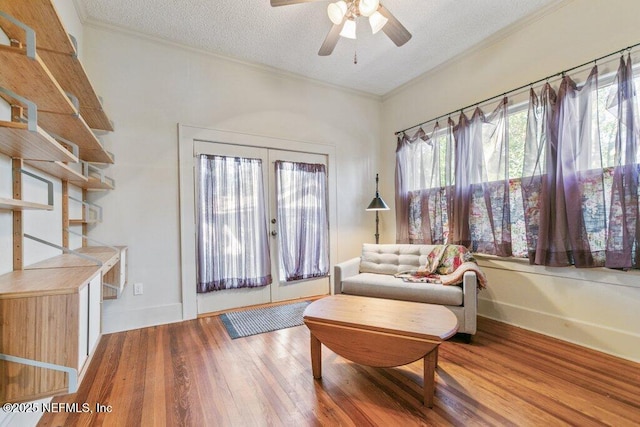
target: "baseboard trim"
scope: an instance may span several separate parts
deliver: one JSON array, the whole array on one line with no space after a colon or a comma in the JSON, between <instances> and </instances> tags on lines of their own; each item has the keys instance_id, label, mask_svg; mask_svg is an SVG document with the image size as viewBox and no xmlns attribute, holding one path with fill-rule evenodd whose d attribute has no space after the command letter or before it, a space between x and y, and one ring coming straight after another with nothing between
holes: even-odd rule
<instances>
[{"instance_id":1,"label":"baseboard trim","mask_svg":"<svg viewBox=\"0 0 640 427\"><path fill-rule=\"evenodd\" d=\"M478 314L482 316L549 336L635 362L640 362L640 335L630 331L616 329L576 319L561 316L503 302L479 298L478 303Z\"/></svg>"},{"instance_id":2,"label":"baseboard trim","mask_svg":"<svg viewBox=\"0 0 640 427\"><path fill-rule=\"evenodd\" d=\"M103 304L103 334L118 332L178 322L183 320L182 304L180 303L166 305L142 308L130 310L119 310L115 307L109 307L108 304Z\"/></svg>"}]
</instances>

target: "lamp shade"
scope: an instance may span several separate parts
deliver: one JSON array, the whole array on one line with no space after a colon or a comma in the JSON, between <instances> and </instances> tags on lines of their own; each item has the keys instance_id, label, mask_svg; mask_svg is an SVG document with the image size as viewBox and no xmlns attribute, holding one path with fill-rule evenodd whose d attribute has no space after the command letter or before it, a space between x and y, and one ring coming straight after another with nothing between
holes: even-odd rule
<instances>
[{"instance_id":1,"label":"lamp shade","mask_svg":"<svg viewBox=\"0 0 640 427\"><path fill-rule=\"evenodd\" d=\"M361 15L367 17L371 16L374 12L376 12L379 6L379 0L360 0L358 8Z\"/></svg>"},{"instance_id":2,"label":"lamp shade","mask_svg":"<svg viewBox=\"0 0 640 427\"><path fill-rule=\"evenodd\" d=\"M372 31L373 34L375 34L379 31L385 26L388 21L389 20L380 13L381 12L376 11L370 16L369 17L369 21Z\"/></svg>"},{"instance_id":3,"label":"lamp shade","mask_svg":"<svg viewBox=\"0 0 640 427\"><path fill-rule=\"evenodd\" d=\"M368 211L372 211L389 210L389 208L382 198L378 195L376 193L376 195L366 209Z\"/></svg>"},{"instance_id":4,"label":"lamp shade","mask_svg":"<svg viewBox=\"0 0 640 427\"><path fill-rule=\"evenodd\" d=\"M356 39L356 24L355 20L351 19L349 19L345 21L343 28L340 33L340 36L351 39Z\"/></svg>"},{"instance_id":5,"label":"lamp shade","mask_svg":"<svg viewBox=\"0 0 640 427\"><path fill-rule=\"evenodd\" d=\"M334 3L329 4L327 10L328 15L330 19L335 25L339 25L342 21L347 11L347 5L345 1L341 0Z\"/></svg>"}]
</instances>

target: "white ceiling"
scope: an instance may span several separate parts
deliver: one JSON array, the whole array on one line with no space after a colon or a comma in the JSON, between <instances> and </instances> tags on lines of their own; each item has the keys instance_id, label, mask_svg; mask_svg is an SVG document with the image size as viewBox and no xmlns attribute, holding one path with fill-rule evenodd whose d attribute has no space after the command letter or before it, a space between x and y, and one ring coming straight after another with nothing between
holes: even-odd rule
<instances>
[{"instance_id":1,"label":"white ceiling","mask_svg":"<svg viewBox=\"0 0 640 427\"><path fill-rule=\"evenodd\" d=\"M468 49L509 26L533 14L540 12L559 0L382 0L383 5L414 35L408 43L398 49L382 31L372 36L366 17L358 19L358 41L341 38L331 56L319 57L317 52L332 25L327 16L326 9L329 1L320 1L272 8L269 0L75 0L84 19L89 22L107 24L248 62L264 65L317 80L377 95L383 95ZM358 63L354 66L353 57L357 50Z\"/></svg>"}]
</instances>

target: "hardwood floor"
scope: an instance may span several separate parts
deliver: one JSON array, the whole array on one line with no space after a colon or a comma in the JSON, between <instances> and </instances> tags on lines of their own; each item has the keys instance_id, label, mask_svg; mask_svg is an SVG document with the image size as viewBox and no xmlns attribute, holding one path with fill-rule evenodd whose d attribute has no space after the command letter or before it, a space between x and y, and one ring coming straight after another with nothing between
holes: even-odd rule
<instances>
[{"instance_id":1,"label":"hardwood floor","mask_svg":"<svg viewBox=\"0 0 640 427\"><path fill-rule=\"evenodd\" d=\"M616 426L637 425L640 420L640 365L487 319L479 317L479 331L470 345L455 338L441 345L433 410L422 406L422 361L398 368L382 369L356 365L323 348L323 379L314 382L311 371L309 330L304 326L233 340L228 336L218 316L108 335L103 337L78 393L55 398L53 402L88 404L93 413L45 413L39 425L205 426L316 425L335 426L490 425L545 426L568 425L590 426L609 425ZM96 404L111 405L111 412L96 413Z\"/></svg>"}]
</instances>

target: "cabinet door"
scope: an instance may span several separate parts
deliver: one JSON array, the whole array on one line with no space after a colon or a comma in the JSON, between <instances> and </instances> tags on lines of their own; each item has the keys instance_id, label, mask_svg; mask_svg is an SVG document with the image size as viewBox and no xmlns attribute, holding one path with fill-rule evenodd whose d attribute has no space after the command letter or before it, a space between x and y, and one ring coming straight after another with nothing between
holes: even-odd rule
<instances>
[{"instance_id":1,"label":"cabinet door","mask_svg":"<svg viewBox=\"0 0 640 427\"><path fill-rule=\"evenodd\" d=\"M78 368L80 371L88 357L88 341L89 335L88 331L89 323L89 287L88 284L79 289L79 295L78 337Z\"/></svg>"},{"instance_id":2,"label":"cabinet door","mask_svg":"<svg viewBox=\"0 0 640 427\"><path fill-rule=\"evenodd\" d=\"M87 354L91 354L94 350L98 342L101 335L101 287L102 289L101 275L99 273L90 281L89 285L88 304L89 308L88 323L88 339Z\"/></svg>"},{"instance_id":3,"label":"cabinet door","mask_svg":"<svg viewBox=\"0 0 640 427\"><path fill-rule=\"evenodd\" d=\"M120 275L119 286L121 292L127 283L127 249L125 248L121 250L120 257Z\"/></svg>"}]
</instances>

